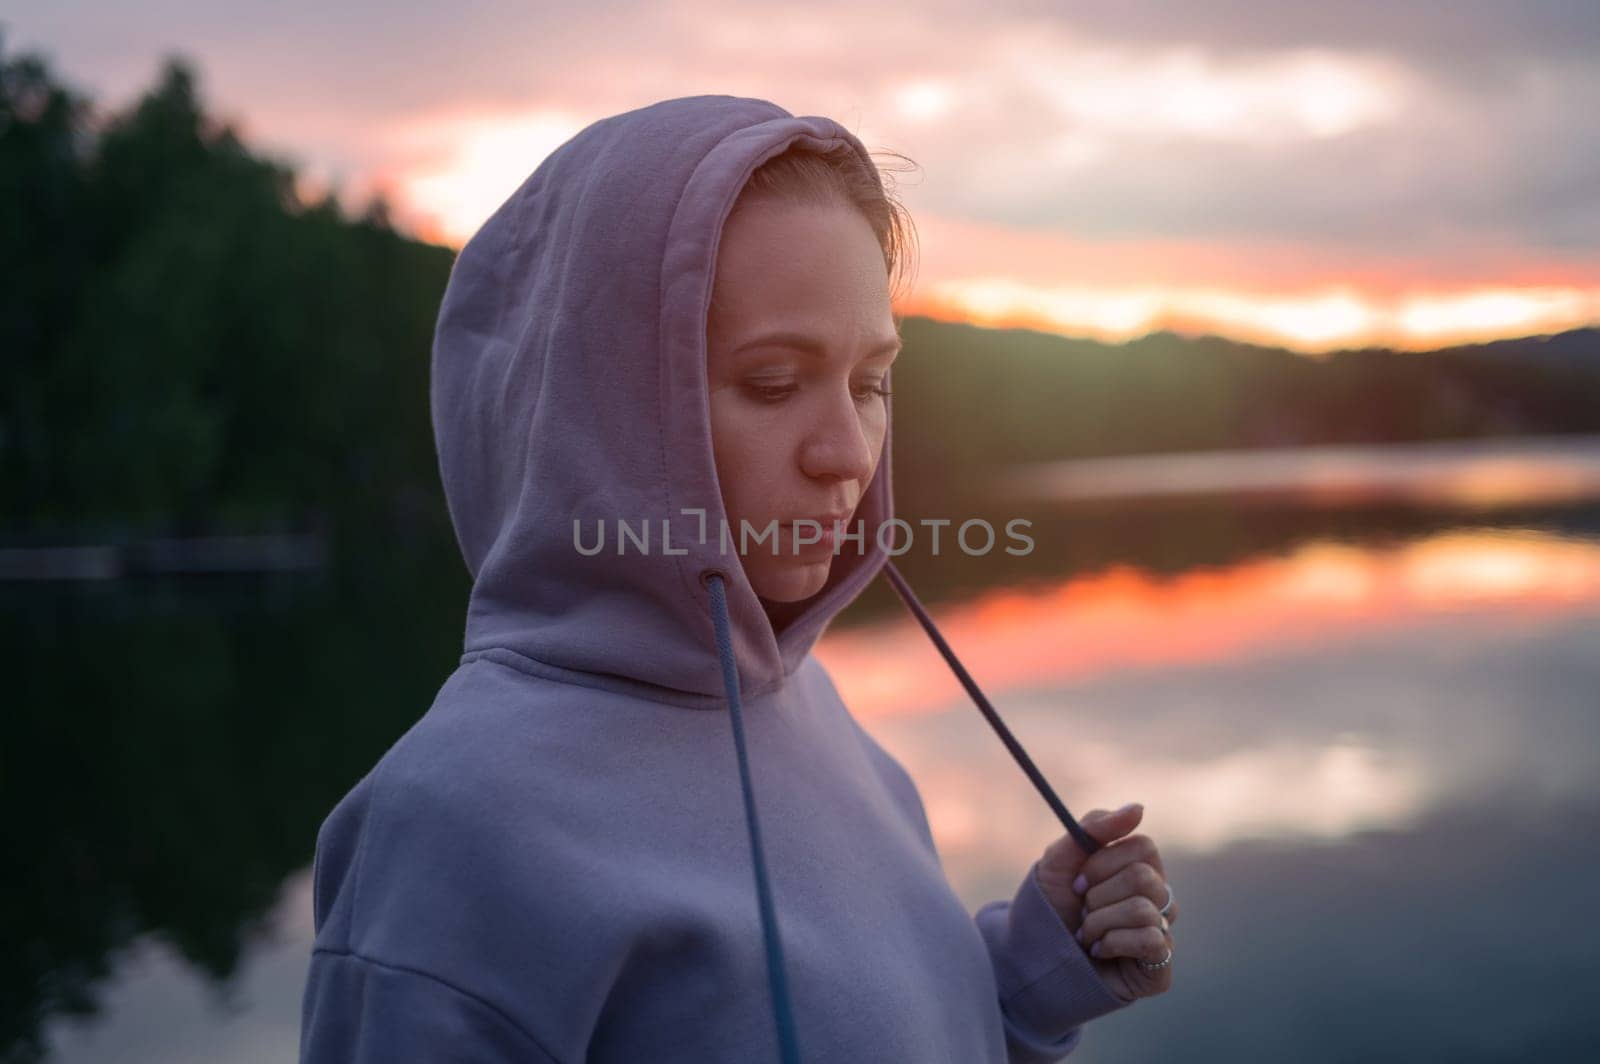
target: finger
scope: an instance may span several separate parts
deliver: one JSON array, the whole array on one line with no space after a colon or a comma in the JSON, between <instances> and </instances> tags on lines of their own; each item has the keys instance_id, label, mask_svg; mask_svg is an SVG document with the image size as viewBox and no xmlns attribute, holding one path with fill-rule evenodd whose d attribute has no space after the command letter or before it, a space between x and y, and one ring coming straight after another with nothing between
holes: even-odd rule
<instances>
[{"instance_id":1,"label":"finger","mask_svg":"<svg viewBox=\"0 0 1600 1064\"><path fill-rule=\"evenodd\" d=\"M1135 928L1116 928L1108 931L1095 942L1089 951L1094 956L1101 959L1126 957L1152 963L1158 963L1165 959L1172 942L1158 927L1140 927Z\"/></svg>"},{"instance_id":2,"label":"finger","mask_svg":"<svg viewBox=\"0 0 1600 1064\"><path fill-rule=\"evenodd\" d=\"M1079 824L1102 848L1136 828L1143 813L1142 803L1131 802L1118 809L1110 811L1100 808L1091 809L1079 818ZM1070 833L1065 833L1049 844L1043 857L1046 867L1069 869L1074 877L1083 867L1088 855Z\"/></svg>"},{"instance_id":3,"label":"finger","mask_svg":"<svg viewBox=\"0 0 1600 1064\"><path fill-rule=\"evenodd\" d=\"M1108 812L1098 808L1091 810L1080 818L1079 824L1083 831L1098 843L1098 852L1135 828L1142 816L1143 808L1139 803L1128 803L1120 809ZM1081 870L1089 857L1069 832L1052 844L1053 858L1066 866Z\"/></svg>"},{"instance_id":4,"label":"finger","mask_svg":"<svg viewBox=\"0 0 1600 1064\"><path fill-rule=\"evenodd\" d=\"M1084 861L1082 870L1091 883L1104 881L1128 864L1138 861L1148 864L1165 878L1165 869L1156 843L1147 835L1140 833L1128 835L1108 844Z\"/></svg>"},{"instance_id":5,"label":"finger","mask_svg":"<svg viewBox=\"0 0 1600 1064\"><path fill-rule=\"evenodd\" d=\"M1168 895L1165 879L1156 869L1142 861L1135 860L1100 882L1092 884L1083 895L1085 907L1092 910L1115 903L1127 898L1140 897L1148 899L1157 911L1166 902Z\"/></svg>"},{"instance_id":6,"label":"finger","mask_svg":"<svg viewBox=\"0 0 1600 1064\"><path fill-rule=\"evenodd\" d=\"M1100 825L1111 815L1110 811L1097 807L1088 811L1078 818L1079 824L1091 838L1104 845L1106 840L1101 837L1104 830ZM1079 866L1086 855L1071 833L1064 833L1050 844L1047 850L1048 854L1059 856L1058 851L1067 850L1075 857L1074 864Z\"/></svg>"},{"instance_id":7,"label":"finger","mask_svg":"<svg viewBox=\"0 0 1600 1064\"><path fill-rule=\"evenodd\" d=\"M1081 944L1090 945L1105 933L1115 928L1154 927L1164 932L1168 925L1166 918L1162 917L1153 902L1142 894L1124 899L1093 911L1086 915L1076 936Z\"/></svg>"},{"instance_id":8,"label":"finger","mask_svg":"<svg viewBox=\"0 0 1600 1064\"><path fill-rule=\"evenodd\" d=\"M1154 872L1155 879L1146 884L1158 905L1166 901L1166 870L1162 866L1162 857L1147 835L1131 835L1091 854L1078 870L1078 877L1071 886L1086 897L1096 883L1105 883L1131 867L1141 864ZM1118 894L1106 899L1113 902L1123 894Z\"/></svg>"},{"instance_id":9,"label":"finger","mask_svg":"<svg viewBox=\"0 0 1600 1064\"><path fill-rule=\"evenodd\" d=\"M1081 867L1085 856L1084 852L1070 833L1064 833L1048 844L1044 857L1046 864L1057 864L1070 865L1075 868ZM1101 810L1092 810L1080 819L1080 826L1091 820Z\"/></svg>"},{"instance_id":10,"label":"finger","mask_svg":"<svg viewBox=\"0 0 1600 1064\"><path fill-rule=\"evenodd\" d=\"M1090 857L1070 832L1056 839L1047 847L1042 860L1041 874L1049 875L1059 886L1063 895L1070 891L1081 898L1092 882L1083 872ZM1082 816L1079 822L1082 832L1097 842L1096 853L1100 852L1137 826L1143 814L1142 803L1130 802L1114 811L1095 808Z\"/></svg>"}]
</instances>

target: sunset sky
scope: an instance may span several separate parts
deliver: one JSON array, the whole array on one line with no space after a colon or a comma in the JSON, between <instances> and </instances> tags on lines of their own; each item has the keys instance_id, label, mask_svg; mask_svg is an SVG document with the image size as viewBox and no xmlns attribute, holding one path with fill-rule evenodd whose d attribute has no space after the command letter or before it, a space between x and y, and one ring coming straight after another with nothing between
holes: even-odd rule
<instances>
[{"instance_id":1,"label":"sunset sky","mask_svg":"<svg viewBox=\"0 0 1600 1064\"><path fill-rule=\"evenodd\" d=\"M1159 328L1212 332L1310 351L1378 343L1411 348L1556 331L1600 320L1600 4L1590 0L1410 2L1406 0L1166 2L706 3L593 2L580 6L504 0L405 3L236 0L12 0L0 25L8 53L43 51L60 77L114 108L150 86L168 54L193 61L209 108L237 125L253 145L298 165L309 192L334 186L352 206L382 188L403 228L458 247L549 151L591 121L664 98L708 92L763 97L795 113L833 116L875 149L909 155L918 169L896 176L921 238L920 270L903 311L1122 340Z\"/></svg>"}]
</instances>

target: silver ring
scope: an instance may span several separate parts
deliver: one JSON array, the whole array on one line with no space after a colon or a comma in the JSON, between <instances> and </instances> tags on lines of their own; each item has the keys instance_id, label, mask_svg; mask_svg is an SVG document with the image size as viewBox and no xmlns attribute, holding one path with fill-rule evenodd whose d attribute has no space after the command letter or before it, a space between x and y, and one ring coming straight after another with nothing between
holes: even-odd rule
<instances>
[{"instance_id":1,"label":"silver ring","mask_svg":"<svg viewBox=\"0 0 1600 1064\"><path fill-rule=\"evenodd\" d=\"M1173 950L1169 946L1166 957L1162 961L1155 963L1151 963L1140 960L1136 961L1144 971L1155 971L1167 967L1171 962L1173 955Z\"/></svg>"},{"instance_id":2,"label":"silver ring","mask_svg":"<svg viewBox=\"0 0 1600 1064\"><path fill-rule=\"evenodd\" d=\"M1168 916L1173 902L1173 895L1170 884L1163 882L1167 892L1167 899L1165 903L1159 910L1160 915L1164 917Z\"/></svg>"}]
</instances>

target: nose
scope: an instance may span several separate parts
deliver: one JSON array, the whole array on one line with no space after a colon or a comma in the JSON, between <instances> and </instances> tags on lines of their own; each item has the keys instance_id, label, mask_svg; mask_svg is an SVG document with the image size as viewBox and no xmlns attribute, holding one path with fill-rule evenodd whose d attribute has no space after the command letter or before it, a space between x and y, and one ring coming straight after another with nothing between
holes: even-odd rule
<instances>
[{"instance_id":1,"label":"nose","mask_svg":"<svg viewBox=\"0 0 1600 1064\"><path fill-rule=\"evenodd\" d=\"M875 458L859 406L847 387L827 401L803 443L800 458L801 470L810 478L866 481L873 472Z\"/></svg>"}]
</instances>

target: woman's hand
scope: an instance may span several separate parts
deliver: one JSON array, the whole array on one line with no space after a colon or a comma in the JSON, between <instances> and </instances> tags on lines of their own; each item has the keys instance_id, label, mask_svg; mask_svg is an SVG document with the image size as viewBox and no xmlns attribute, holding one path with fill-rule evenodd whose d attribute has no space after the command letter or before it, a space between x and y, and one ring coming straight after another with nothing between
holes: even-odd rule
<instances>
[{"instance_id":1,"label":"woman's hand","mask_svg":"<svg viewBox=\"0 0 1600 1064\"><path fill-rule=\"evenodd\" d=\"M1170 900L1164 869L1155 843L1145 835L1129 835L1143 817L1142 803L1129 803L1116 811L1092 810L1079 819L1080 826L1103 847L1087 856L1068 833L1047 847L1039 867L1039 880L1047 898L1093 959L1097 973L1125 1002L1162 993L1172 986L1172 964L1150 972L1138 962L1160 963L1174 946L1169 926L1177 921L1178 907L1174 901L1163 918L1159 908Z\"/></svg>"}]
</instances>

